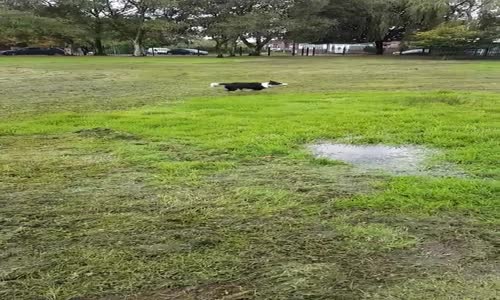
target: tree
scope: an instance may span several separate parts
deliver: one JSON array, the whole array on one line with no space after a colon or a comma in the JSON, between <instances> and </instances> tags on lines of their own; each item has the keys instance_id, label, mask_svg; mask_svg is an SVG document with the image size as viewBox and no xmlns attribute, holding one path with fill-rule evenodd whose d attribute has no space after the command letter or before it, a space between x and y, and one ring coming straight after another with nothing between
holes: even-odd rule
<instances>
[{"instance_id":1,"label":"tree","mask_svg":"<svg viewBox=\"0 0 500 300\"><path fill-rule=\"evenodd\" d=\"M216 51L220 58L226 50L234 55L238 39L251 49L251 55L260 55L263 48L274 38L283 38L306 42L375 42L378 54L384 54L383 41L399 39L417 32L424 33L422 39L427 41L432 37L451 37L450 43L456 43L455 34L480 33L480 41L492 40L500 34L499 16L500 12L500 0L284 0L0 0L5 8L0 24L3 30L2 37L5 42L54 43L78 41L92 45L96 50L96 54L104 54L103 40L117 39L131 41L135 56L144 55L144 43L173 43L180 40L187 40L193 35L212 38L216 45ZM465 28L458 26L456 22L460 22ZM438 26L447 21L448 25Z\"/></svg>"},{"instance_id":2,"label":"tree","mask_svg":"<svg viewBox=\"0 0 500 300\"><path fill-rule=\"evenodd\" d=\"M467 46L477 42L481 39L481 33L463 24L455 22L448 22L440 25L432 30L420 32L415 34L415 38L420 46L429 48L432 47L458 48Z\"/></svg>"},{"instance_id":3,"label":"tree","mask_svg":"<svg viewBox=\"0 0 500 300\"><path fill-rule=\"evenodd\" d=\"M131 41L134 47L133 56L145 56L143 44L146 37L147 33L159 28L158 23L164 21L164 25L168 27L168 21L164 19L163 10L168 8L173 2L169 0L106 0L106 11L112 22L113 27L116 32L120 33L120 36Z\"/></svg>"},{"instance_id":4,"label":"tree","mask_svg":"<svg viewBox=\"0 0 500 300\"><path fill-rule=\"evenodd\" d=\"M82 27L84 27L92 39L92 43L95 49L95 55L105 55L105 52L103 42L106 28L108 24L105 14L107 6L106 0L59 0L63 3L67 3L66 6L71 18Z\"/></svg>"},{"instance_id":5,"label":"tree","mask_svg":"<svg viewBox=\"0 0 500 300\"><path fill-rule=\"evenodd\" d=\"M289 40L304 42L317 42L327 37L326 33L328 32L337 25L337 20L322 16L322 12L326 9L329 3L329 0L296 0L288 10L288 19L286 23L286 32L284 37Z\"/></svg>"},{"instance_id":6,"label":"tree","mask_svg":"<svg viewBox=\"0 0 500 300\"><path fill-rule=\"evenodd\" d=\"M328 18L336 23L326 34L324 41L361 42L376 42L376 54L383 54L384 50L383 46L384 42L397 38L401 38L404 34L408 34L418 30L427 29L442 22L447 10L446 0L352 0L348 1L338 0L330 0L328 5L319 13L320 16Z\"/></svg>"},{"instance_id":7,"label":"tree","mask_svg":"<svg viewBox=\"0 0 500 300\"><path fill-rule=\"evenodd\" d=\"M83 33L77 28L70 23L63 19L55 18L40 17L29 11L0 10L0 30L2 33L0 37L0 43L7 45L25 44L48 45L57 45L62 43L71 42L82 37Z\"/></svg>"},{"instance_id":8,"label":"tree","mask_svg":"<svg viewBox=\"0 0 500 300\"><path fill-rule=\"evenodd\" d=\"M41 16L53 18L62 18L78 27L80 30L85 32L85 43L92 45L95 50L96 55L105 55L104 51L103 40L105 33L107 22L108 24L105 14L106 4L106 0L51 0L40 4L36 10Z\"/></svg>"},{"instance_id":9,"label":"tree","mask_svg":"<svg viewBox=\"0 0 500 300\"><path fill-rule=\"evenodd\" d=\"M251 55L259 56L264 46L268 44L272 39L285 35L289 19L289 10L294 4L294 0L249 0L240 2L239 8L236 14L238 17L238 23L243 32L240 36L241 41L251 50ZM255 40L252 43L251 39Z\"/></svg>"},{"instance_id":10,"label":"tree","mask_svg":"<svg viewBox=\"0 0 500 300\"><path fill-rule=\"evenodd\" d=\"M410 34L415 31L432 27L442 22L442 14L446 7L441 0L365 0L367 7L366 13L365 32L367 40L371 40L375 41L376 49L376 53L380 55L384 53L383 43L391 38L391 34L395 29L406 34Z\"/></svg>"},{"instance_id":11,"label":"tree","mask_svg":"<svg viewBox=\"0 0 500 300\"><path fill-rule=\"evenodd\" d=\"M416 33L415 38L420 45L427 47L449 47L456 48L469 46L475 44L488 44L500 36L500 0L454 0L452 1L446 1L447 8L447 13L444 19L446 22L432 28Z\"/></svg>"},{"instance_id":12,"label":"tree","mask_svg":"<svg viewBox=\"0 0 500 300\"><path fill-rule=\"evenodd\" d=\"M446 21L457 20L461 20L465 21L470 22L474 21L481 12L481 11L491 9L496 5L498 9L499 1L497 0L440 0L446 2L448 7L448 12L446 16Z\"/></svg>"},{"instance_id":13,"label":"tree","mask_svg":"<svg viewBox=\"0 0 500 300\"><path fill-rule=\"evenodd\" d=\"M197 29L199 36L209 36L215 43L215 48L218 57L223 57L224 50L229 45L227 44L236 42L240 34L242 29L236 17L236 13L239 8L239 3L235 0L183 0L180 4L182 10L188 14L191 26Z\"/></svg>"},{"instance_id":14,"label":"tree","mask_svg":"<svg viewBox=\"0 0 500 300\"><path fill-rule=\"evenodd\" d=\"M482 12L479 18L478 25L478 29L483 33L483 39L488 40L491 42L500 38L500 4L499 7L494 10L488 10Z\"/></svg>"},{"instance_id":15,"label":"tree","mask_svg":"<svg viewBox=\"0 0 500 300\"><path fill-rule=\"evenodd\" d=\"M323 31L323 35L319 42L329 43L333 41L342 43L363 42L367 39L364 33L365 27L365 17L363 12L364 8L364 3L359 0L347 1L333 0L329 0L325 6L317 13L319 17L328 19L333 25Z\"/></svg>"}]
</instances>

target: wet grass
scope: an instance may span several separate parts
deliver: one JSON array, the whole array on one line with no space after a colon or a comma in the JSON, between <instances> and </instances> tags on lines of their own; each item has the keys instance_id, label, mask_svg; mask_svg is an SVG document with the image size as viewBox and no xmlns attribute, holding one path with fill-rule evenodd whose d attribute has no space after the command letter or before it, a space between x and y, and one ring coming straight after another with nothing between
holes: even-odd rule
<instances>
[{"instance_id":1,"label":"wet grass","mask_svg":"<svg viewBox=\"0 0 500 300\"><path fill-rule=\"evenodd\" d=\"M128 296L134 299L422 299L494 299L498 293L499 159L498 129L500 64L495 62L471 62L317 58L313 59L214 59L51 58L1 59L1 87L6 91L1 100L3 118L0 129L0 299L121 299ZM389 176L385 174L363 173L344 163L313 158L304 145L317 140L332 140L360 144L420 145L442 150L436 161L452 164L464 172L464 177ZM264 77L290 82L289 88L227 96L223 91L206 89L209 82L229 79L258 79ZM63 73L65 80L53 80Z\"/></svg>"},{"instance_id":2,"label":"wet grass","mask_svg":"<svg viewBox=\"0 0 500 300\"><path fill-rule=\"evenodd\" d=\"M182 102L192 96L219 97L220 93L207 89L207 83L230 80L239 81L265 81L270 79L291 83L286 89L286 93L311 93L339 91L421 91L426 90L445 91L479 91L500 92L498 62L484 61L446 61L376 58L324 58L320 57L296 58L277 57L273 58L239 58L219 60L211 58L171 58L75 57L36 58L14 57L0 57L0 88L2 95L0 106L0 117L69 111L85 113L91 111L125 109L146 105ZM437 101L454 102L454 94L437 99L418 99L419 103L425 105L426 101ZM285 91L276 89L265 94L281 94Z\"/></svg>"}]
</instances>

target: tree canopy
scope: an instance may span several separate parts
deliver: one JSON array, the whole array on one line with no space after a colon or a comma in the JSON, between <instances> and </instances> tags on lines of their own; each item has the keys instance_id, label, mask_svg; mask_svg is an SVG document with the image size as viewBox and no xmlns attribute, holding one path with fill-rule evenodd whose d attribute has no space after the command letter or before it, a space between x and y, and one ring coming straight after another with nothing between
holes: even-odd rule
<instances>
[{"instance_id":1,"label":"tree canopy","mask_svg":"<svg viewBox=\"0 0 500 300\"><path fill-rule=\"evenodd\" d=\"M500 38L500 0L3 0L0 5L0 43L4 45L26 44L31 45L82 44L94 49L97 54L104 55L106 44L112 41L123 41L133 45L135 56L144 55L145 44L166 44L181 40L208 38L214 42L217 53L221 56L227 50L234 54L238 40L250 49L252 55L259 55L265 45L274 39L284 39L296 42L343 42L374 42L377 46L377 54L383 54L383 42L395 39L412 38L426 45L454 45L479 41L486 42Z\"/></svg>"}]
</instances>

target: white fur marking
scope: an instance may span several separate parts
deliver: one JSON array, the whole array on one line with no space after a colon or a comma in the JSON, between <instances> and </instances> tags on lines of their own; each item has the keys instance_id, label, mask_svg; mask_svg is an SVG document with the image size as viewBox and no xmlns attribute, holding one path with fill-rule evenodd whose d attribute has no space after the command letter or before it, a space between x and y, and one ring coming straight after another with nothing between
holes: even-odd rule
<instances>
[{"instance_id":1,"label":"white fur marking","mask_svg":"<svg viewBox=\"0 0 500 300\"><path fill-rule=\"evenodd\" d=\"M210 87L214 88L215 87L220 86L220 84L218 83L212 83L211 82Z\"/></svg>"},{"instance_id":2,"label":"white fur marking","mask_svg":"<svg viewBox=\"0 0 500 300\"><path fill-rule=\"evenodd\" d=\"M269 82L265 82L260 84L265 88L270 88L270 86Z\"/></svg>"}]
</instances>

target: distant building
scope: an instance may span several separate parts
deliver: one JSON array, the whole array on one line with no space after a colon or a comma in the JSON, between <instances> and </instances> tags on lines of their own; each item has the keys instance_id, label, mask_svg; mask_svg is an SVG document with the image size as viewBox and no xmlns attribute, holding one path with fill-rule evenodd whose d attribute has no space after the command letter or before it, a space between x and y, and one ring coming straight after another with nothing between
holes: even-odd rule
<instances>
[{"instance_id":1,"label":"distant building","mask_svg":"<svg viewBox=\"0 0 500 300\"><path fill-rule=\"evenodd\" d=\"M292 51L293 45L291 42L284 40L272 40L268 45L268 47L270 47L272 51Z\"/></svg>"}]
</instances>

